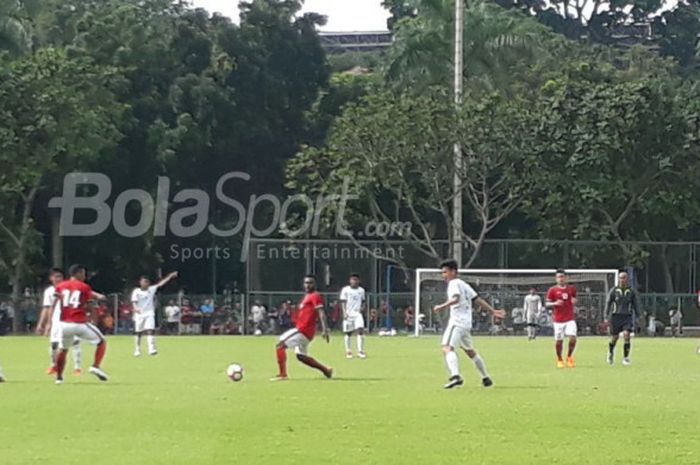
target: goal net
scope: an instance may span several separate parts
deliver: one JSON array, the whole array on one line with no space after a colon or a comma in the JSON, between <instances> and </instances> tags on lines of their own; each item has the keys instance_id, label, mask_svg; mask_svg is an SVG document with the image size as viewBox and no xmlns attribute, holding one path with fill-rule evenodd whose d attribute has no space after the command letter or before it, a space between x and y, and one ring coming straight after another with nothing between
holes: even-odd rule
<instances>
[{"instance_id":1,"label":"goal net","mask_svg":"<svg viewBox=\"0 0 700 465\"><path fill-rule=\"evenodd\" d=\"M507 269L461 269L458 276L473 287L480 296L497 308L506 310L509 321L514 309L522 307L525 296L534 288L544 303L546 291L554 285L555 269L534 270ZM579 316L593 320L601 318L609 290L618 283L618 271L606 269L579 269L567 271L568 282L577 287L577 301L576 308ZM433 315L432 307L446 300L446 284L442 278L440 269L416 269L415 302L416 316L414 330L416 337L423 331L440 331L445 323L439 315ZM479 318L476 308L474 318Z\"/></svg>"}]
</instances>

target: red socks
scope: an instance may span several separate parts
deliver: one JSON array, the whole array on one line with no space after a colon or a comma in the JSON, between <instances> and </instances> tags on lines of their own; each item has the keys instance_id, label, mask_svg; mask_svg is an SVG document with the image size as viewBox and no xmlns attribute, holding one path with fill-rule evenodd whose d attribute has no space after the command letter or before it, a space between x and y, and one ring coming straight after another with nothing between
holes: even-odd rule
<instances>
[{"instance_id":1,"label":"red socks","mask_svg":"<svg viewBox=\"0 0 700 465\"><path fill-rule=\"evenodd\" d=\"M104 341L97 345L97 346L95 354L95 358L93 366L96 368L99 368L102 361L104 357L106 350L106 341Z\"/></svg>"},{"instance_id":2,"label":"red socks","mask_svg":"<svg viewBox=\"0 0 700 465\"><path fill-rule=\"evenodd\" d=\"M283 377L287 377L286 363L287 359L286 354L286 347L277 347L276 352L277 356L277 360L279 368L279 376Z\"/></svg>"},{"instance_id":3,"label":"red socks","mask_svg":"<svg viewBox=\"0 0 700 465\"><path fill-rule=\"evenodd\" d=\"M66 357L66 352L67 351L59 350L56 356L55 364L56 368L57 378L62 378L63 373L65 365Z\"/></svg>"},{"instance_id":4,"label":"red socks","mask_svg":"<svg viewBox=\"0 0 700 465\"><path fill-rule=\"evenodd\" d=\"M572 357L573 354L576 346L576 339L571 339L569 340L568 353L568 357Z\"/></svg>"},{"instance_id":5,"label":"red socks","mask_svg":"<svg viewBox=\"0 0 700 465\"><path fill-rule=\"evenodd\" d=\"M563 341L557 340L556 343L555 348L556 346L556 353L558 360L562 361L563 360L562 356L563 348Z\"/></svg>"}]
</instances>

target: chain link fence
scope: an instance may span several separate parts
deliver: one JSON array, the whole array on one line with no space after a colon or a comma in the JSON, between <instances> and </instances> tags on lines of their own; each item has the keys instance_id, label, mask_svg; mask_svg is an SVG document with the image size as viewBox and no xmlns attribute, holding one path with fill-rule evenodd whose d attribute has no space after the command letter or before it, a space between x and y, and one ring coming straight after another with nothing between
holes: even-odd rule
<instances>
[{"instance_id":1,"label":"chain link fence","mask_svg":"<svg viewBox=\"0 0 700 465\"><path fill-rule=\"evenodd\" d=\"M304 293L276 291L212 296L204 295L158 295L157 316L159 333L175 335L209 335L278 334L292 326L293 311ZM700 327L700 311L697 306L698 298L696 294L640 294L640 305L643 316L637 321L638 333L661 335L673 333L673 326L680 333L682 328L694 335ZM393 292L389 293L368 293L365 320L367 328L372 332L394 329L398 333L412 334L416 322L413 292ZM41 312L41 302L38 295L29 293L14 304L9 295L0 294L0 335L35 332ZM130 294L110 294L107 301L94 304L90 318L107 334L130 334L133 330ZM519 334L520 324L516 309L521 305L523 296L510 293L490 293L487 297L493 305L508 310L508 319L496 323L487 315L477 311L474 316L474 331L485 334ZM600 293L580 294L577 307L579 328L582 334L605 334L606 329L602 326L606 296ZM338 292L322 292L326 303L327 319L332 329L340 330L342 322L342 311L338 298ZM421 308L420 323L424 333L439 333L444 326L445 315L435 315L427 308ZM541 333L547 334L551 327L551 316L544 311L540 318ZM438 303L442 296L436 296L427 300L426 304ZM261 309L253 312L255 306Z\"/></svg>"}]
</instances>

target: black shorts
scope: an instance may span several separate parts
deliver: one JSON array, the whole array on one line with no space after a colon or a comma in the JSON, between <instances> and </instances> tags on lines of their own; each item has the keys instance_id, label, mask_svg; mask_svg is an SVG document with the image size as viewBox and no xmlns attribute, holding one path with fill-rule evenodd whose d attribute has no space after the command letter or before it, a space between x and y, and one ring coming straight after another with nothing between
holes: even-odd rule
<instances>
[{"instance_id":1,"label":"black shorts","mask_svg":"<svg viewBox=\"0 0 700 465\"><path fill-rule=\"evenodd\" d=\"M634 323L633 318L631 314L612 314L611 327L610 331L612 335L616 335L626 331L629 332L634 332Z\"/></svg>"}]
</instances>

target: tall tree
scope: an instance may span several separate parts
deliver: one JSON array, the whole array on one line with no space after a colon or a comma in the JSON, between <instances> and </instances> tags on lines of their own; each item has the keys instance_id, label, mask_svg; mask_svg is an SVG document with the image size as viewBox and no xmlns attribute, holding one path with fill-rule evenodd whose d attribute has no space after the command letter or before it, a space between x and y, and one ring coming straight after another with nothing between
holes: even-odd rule
<instances>
[{"instance_id":1,"label":"tall tree","mask_svg":"<svg viewBox=\"0 0 700 465\"><path fill-rule=\"evenodd\" d=\"M525 16L502 8L488 1L469 2L464 14L465 29L464 46L464 75L472 89L489 91L506 88L511 81L513 68L524 62L537 60L538 56L535 52L546 53L538 48L547 33L545 28ZM416 16L402 21L395 27L395 40L389 52L385 75L390 83L400 89L412 88L419 92L435 85L445 86L451 82L454 48L454 3L450 0L415 0L413 4L417 12Z\"/></svg>"},{"instance_id":2,"label":"tall tree","mask_svg":"<svg viewBox=\"0 0 700 465\"><path fill-rule=\"evenodd\" d=\"M372 221L384 224L408 223L411 227L402 231L405 239L436 263L448 252L439 243L464 244L469 250L467 266L477 258L488 234L519 205L531 183L527 166L532 146L530 116L525 104L494 95L468 100L457 115L445 95L415 96L382 93L372 95L349 107L336 122L326 148L308 148L289 163L288 187L311 196L346 193L357 198L348 205L336 205L336 210L330 209L326 225L328 234L341 234L351 239L358 239L354 234L337 229L338 215L344 210L352 216L343 219L352 227ZM444 142L456 138L463 146L463 158L460 190L465 200L465 221L460 227L460 238L452 235L451 203L454 195L452 180L455 172L452 147Z\"/></svg>"},{"instance_id":3,"label":"tall tree","mask_svg":"<svg viewBox=\"0 0 700 465\"><path fill-rule=\"evenodd\" d=\"M0 113L0 162L4 168L0 174L0 193L3 216L0 220L0 234L3 238L0 249L0 265L9 275L14 301L18 300L29 269L31 255L37 252L37 233L32 215L35 201L42 186L53 178L84 165L86 160L94 159L103 150L116 142L121 135L114 124L123 109L114 102L110 91L109 70L93 66L89 61L68 59L61 51L46 49L16 61L0 71L0 99L3 103L3 109ZM22 321L21 316L16 319L17 324Z\"/></svg>"}]
</instances>

